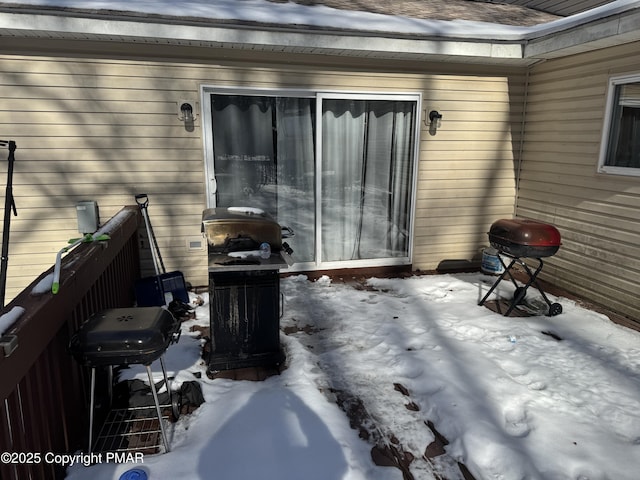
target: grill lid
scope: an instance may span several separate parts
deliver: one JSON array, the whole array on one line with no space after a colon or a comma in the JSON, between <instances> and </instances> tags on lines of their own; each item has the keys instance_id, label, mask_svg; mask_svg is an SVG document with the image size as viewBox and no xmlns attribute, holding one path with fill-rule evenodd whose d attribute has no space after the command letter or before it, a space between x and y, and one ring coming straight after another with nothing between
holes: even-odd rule
<instances>
[{"instance_id":1,"label":"grill lid","mask_svg":"<svg viewBox=\"0 0 640 480\"><path fill-rule=\"evenodd\" d=\"M554 255L558 250L561 244L561 237L559 231L552 225L531 220L517 219L502 219L493 223L488 234L491 246L503 252L516 257L544 257Z\"/></svg>"},{"instance_id":2,"label":"grill lid","mask_svg":"<svg viewBox=\"0 0 640 480\"><path fill-rule=\"evenodd\" d=\"M230 207L226 208L211 208L203 210L202 219L202 227L207 239L209 252L218 253L224 253L240 251L257 250L262 242L269 243L272 251L279 251L282 247L282 230L279 224L263 210L249 207Z\"/></svg>"},{"instance_id":3,"label":"grill lid","mask_svg":"<svg viewBox=\"0 0 640 480\"><path fill-rule=\"evenodd\" d=\"M171 343L178 340L180 328L180 324L168 310L160 307L137 307L135 308L121 308L104 310L93 315L87 320L71 338L69 348L71 353L80 363L91 366L129 364L149 364L161 356Z\"/></svg>"}]
</instances>

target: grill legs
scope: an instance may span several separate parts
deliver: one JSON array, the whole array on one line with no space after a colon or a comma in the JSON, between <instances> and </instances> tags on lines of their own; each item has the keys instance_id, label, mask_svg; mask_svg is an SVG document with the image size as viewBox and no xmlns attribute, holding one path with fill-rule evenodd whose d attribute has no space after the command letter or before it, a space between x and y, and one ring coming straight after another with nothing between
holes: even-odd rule
<instances>
[{"instance_id":1,"label":"grill legs","mask_svg":"<svg viewBox=\"0 0 640 480\"><path fill-rule=\"evenodd\" d=\"M153 397L155 409L158 420L165 452L166 453L170 451L169 443L167 439L166 431L162 417L162 413L159 402L158 393L154 382L150 365L145 365L145 367ZM93 366L91 372L91 385L89 421L89 431L88 452L91 453L93 448L93 437L94 419L95 397L96 370ZM164 384L171 400L171 391L163 356L161 356L160 361L164 380ZM109 366L110 375L109 376L109 382L112 383L112 366Z\"/></svg>"},{"instance_id":2,"label":"grill legs","mask_svg":"<svg viewBox=\"0 0 640 480\"><path fill-rule=\"evenodd\" d=\"M533 285L538 289L549 308L547 315L554 316L562 313L562 306L558 303L552 303L548 298L543 290L537 281L537 277L543 267L543 262L541 258L535 258L539 262L537 267L534 271L523 261L516 257L512 257L508 267L504 262L501 255L497 256L504 269L503 273L497 279L489 290L478 304L483 305L488 298L502 280L508 276L516 288L514 295L504 316L508 316L517 306L523 302L528 288ZM526 284L522 287L518 285L511 271L512 267L517 263L523 267L529 278Z\"/></svg>"},{"instance_id":3,"label":"grill legs","mask_svg":"<svg viewBox=\"0 0 640 480\"><path fill-rule=\"evenodd\" d=\"M151 370L150 365L145 365L146 368L152 392L154 400L157 415L161 431L164 447L165 445L165 452L169 452L170 450L163 421L156 388L153 379ZM170 389L170 385L169 385L164 362L163 357L160 357L165 387L171 398Z\"/></svg>"},{"instance_id":4,"label":"grill legs","mask_svg":"<svg viewBox=\"0 0 640 480\"><path fill-rule=\"evenodd\" d=\"M88 452L91 453L92 451L93 429L94 418L95 390L95 380L96 372L94 366L91 370L91 384L90 389L91 387L90 403L89 433Z\"/></svg>"}]
</instances>

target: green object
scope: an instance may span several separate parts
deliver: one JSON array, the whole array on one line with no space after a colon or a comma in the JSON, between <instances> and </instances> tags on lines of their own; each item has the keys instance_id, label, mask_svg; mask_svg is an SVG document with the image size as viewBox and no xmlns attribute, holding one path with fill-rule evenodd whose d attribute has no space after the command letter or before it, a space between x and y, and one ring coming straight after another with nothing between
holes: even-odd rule
<instances>
[{"instance_id":1,"label":"green object","mask_svg":"<svg viewBox=\"0 0 640 480\"><path fill-rule=\"evenodd\" d=\"M61 261L62 255L82 243L90 243L96 241L105 241L110 239L109 234L102 234L95 236L92 234L85 234L84 237L72 239L69 240L69 245L63 248L57 253L55 266L54 267L53 281L51 290L53 294L57 294L60 288L60 279Z\"/></svg>"},{"instance_id":2,"label":"green object","mask_svg":"<svg viewBox=\"0 0 640 480\"><path fill-rule=\"evenodd\" d=\"M70 239L67 243L71 244L68 248L69 249L76 244L81 243L89 243L95 241L105 241L110 239L110 236L107 234L101 234L96 237L93 236L93 234L85 234L85 236L81 238Z\"/></svg>"}]
</instances>

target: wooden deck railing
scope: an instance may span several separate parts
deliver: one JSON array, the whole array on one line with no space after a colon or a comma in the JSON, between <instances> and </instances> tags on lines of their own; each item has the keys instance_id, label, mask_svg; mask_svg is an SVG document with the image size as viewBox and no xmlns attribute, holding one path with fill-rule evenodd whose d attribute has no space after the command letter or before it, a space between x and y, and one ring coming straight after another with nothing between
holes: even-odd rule
<instances>
[{"instance_id":1,"label":"wooden deck railing","mask_svg":"<svg viewBox=\"0 0 640 480\"><path fill-rule=\"evenodd\" d=\"M0 340L0 431L0 454L4 454L0 466L0 480L55 479L64 477L64 467L57 463L54 454L66 454L82 449L86 443L87 427L86 374L67 352L69 337L90 314L106 308L128 307L133 305L134 282L140 275L137 229L140 224L140 208L134 206L124 208L99 230L110 235L109 241L82 244L63 257L59 292L54 295L49 291L39 293L38 285L46 284L52 269L45 272L3 309L3 315L16 307L24 308L24 312Z\"/></svg>"}]
</instances>

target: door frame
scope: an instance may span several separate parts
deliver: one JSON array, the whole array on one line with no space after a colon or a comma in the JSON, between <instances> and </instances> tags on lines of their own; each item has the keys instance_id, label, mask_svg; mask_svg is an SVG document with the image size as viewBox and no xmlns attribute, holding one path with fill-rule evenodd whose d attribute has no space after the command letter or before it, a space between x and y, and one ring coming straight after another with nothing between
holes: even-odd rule
<instances>
[{"instance_id":1,"label":"door frame","mask_svg":"<svg viewBox=\"0 0 640 480\"><path fill-rule=\"evenodd\" d=\"M214 208L216 204L217 183L215 177L211 106L210 94L254 96L287 96L305 98L314 98L316 102L316 131L315 200L314 210L315 216L315 261L311 262L295 263L288 271L324 270L349 268L408 265L412 263L414 244L415 221L421 124L422 92L384 92L343 90L268 88L234 87L205 84L200 88L203 137L206 202L208 208ZM322 103L324 99L416 101L416 111L413 152L413 157L410 207L409 242L406 256L375 259L364 259L327 262L322 262L322 217L320 196L322 191Z\"/></svg>"}]
</instances>

